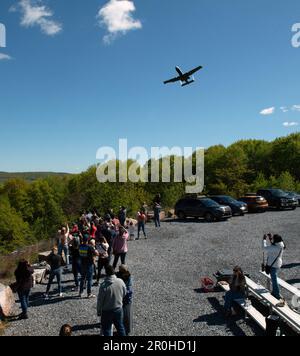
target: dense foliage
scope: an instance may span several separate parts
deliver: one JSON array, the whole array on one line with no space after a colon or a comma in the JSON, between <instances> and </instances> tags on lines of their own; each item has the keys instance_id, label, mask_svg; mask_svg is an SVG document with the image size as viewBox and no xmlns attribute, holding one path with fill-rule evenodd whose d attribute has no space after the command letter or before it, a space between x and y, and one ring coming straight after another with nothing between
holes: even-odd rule
<instances>
[{"instance_id":1,"label":"dense foliage","mask_svg":"<svg viewBox=\"0 0 300 356\"><path fill-rule=\"evenodd\" d=\"M96 178L96 167L91 167L85 172L78 175L53 175L30 182L20 178L6 180L0 188L0 253L8 253L23 245L42 240L52 236L59 225L78 217L81 211L96 208L100 213L104 213L108 208L112 208L117 212L121 204L127 206L129 215L134 216L142 204L146 202L150 205L155 194L160 193L165 207L173 207L177 199L186 193L184 183L106 183L100 184ZM205 194L228 194L237 197L249 191L255 192L260 188L266 188L271 187L294 191L300 191L300 132L269 142L258 140L245 140L237 142L227 148L221 145L213 146L206 150L205 157Z\"/></svg>"}]
</instances>

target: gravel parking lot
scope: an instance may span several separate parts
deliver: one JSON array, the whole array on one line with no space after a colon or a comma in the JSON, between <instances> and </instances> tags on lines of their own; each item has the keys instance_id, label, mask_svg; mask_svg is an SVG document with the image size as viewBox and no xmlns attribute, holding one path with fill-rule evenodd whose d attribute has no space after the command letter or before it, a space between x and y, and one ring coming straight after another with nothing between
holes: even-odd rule
<instances>
[{"instance_id":1,"label":"gravel parking lot","mask_svg":"<svg viewBox=\"0 0 300 356\"><path fill-rule=\"evenodd\" d=\"M164 336L245 335L249 336L262 334L252 321L246 322L242 317L233 319L228 322L223 316L223 292L206 294L201 292L199 279L204 276L212 276L218 269L231 268L238 264L242 266L251 276L253 280L264 282L258 273L262 262L261 242L263 234L269 231L283 235L287 245L284 260L285 265L281 272L281 277L292 283L300 283L300 251L299 247L300 209L294 211L271 211L264 214L250 214L243 217L236 217L226 222L208 223L198 220L190 220L183 222L174 220L164 222L161 228L156 230L152 224L147 225L149 239L129 242L128 264L134 278L134 336ZM75 335L96 335L100 333L99 322L96 313L96 300L78 299L77 294L72 292L72 274L64 275L65 298L58 298L55 293L49 301L44 301L42 297L47 285L38 285L32 292L32 305L29 311L29 320L10 322L5 335L58 335L61 326L66 323L72 324ZM97 295L97 287L92 291Z\"/></svg>"}]
</instances>

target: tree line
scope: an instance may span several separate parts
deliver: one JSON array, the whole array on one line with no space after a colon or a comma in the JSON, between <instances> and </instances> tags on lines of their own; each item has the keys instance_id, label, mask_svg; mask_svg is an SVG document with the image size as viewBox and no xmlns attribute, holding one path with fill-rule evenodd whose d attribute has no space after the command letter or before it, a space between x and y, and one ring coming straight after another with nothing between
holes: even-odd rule
<instances>
[{"instance_id":1,"label":"tree line","mask_svg":"<svg viewBox=\"0 0 300 356\"><path fill-rule=\"evenodd\" d=\"M178 199L185 195L185 183L171 183L99 183L96 178L96 167L93 166L81 174L60 176L53 175L30 182L17 178L10 179L0 185L0 254L7 254L21 247L35 243L53 236L56 232L58 227L68 221L75 221L83 210L96 210L103 215L110 207L117 212L122 204L128 208L128 215L134 216L144 202L150 204L156 194L161 193L164 208L172 208ZM205 151L205 189L203 194L227 194L237 198L248 192L255 192L259 189L272 187L292 191L300 191L300 132L268 142L263 140L241 140L227 147L220 145L212 146Z\"/></svg>"}]
</instances>

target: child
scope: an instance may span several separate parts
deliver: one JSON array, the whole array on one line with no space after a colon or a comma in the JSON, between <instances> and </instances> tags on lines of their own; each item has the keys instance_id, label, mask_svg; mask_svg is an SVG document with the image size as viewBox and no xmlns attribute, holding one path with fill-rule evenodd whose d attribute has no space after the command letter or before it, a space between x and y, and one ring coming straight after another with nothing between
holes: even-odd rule
<instances>
[{"instance_id":1,"label":"child","mask_svg":"<svg viewBox=\"0 0 300 356\"><path fill-rule=\"evenodd\" d=\"M129 224L128 229L130 237L130 241L134 241L135 239L135 227L132 221Z\"/></svg>"}]
</instances>

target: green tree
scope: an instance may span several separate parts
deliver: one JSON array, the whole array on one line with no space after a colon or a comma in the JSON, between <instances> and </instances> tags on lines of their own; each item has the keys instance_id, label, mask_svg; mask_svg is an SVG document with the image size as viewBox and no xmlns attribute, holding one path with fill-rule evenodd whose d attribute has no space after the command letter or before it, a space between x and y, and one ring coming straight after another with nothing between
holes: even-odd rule
<instances>
[{"instance_id":1,"label":"green tree","mask_svg":"<svg viewBox=\"0 0 300 356\"><path fill-rule=\"evenodd\" d=\"M8 198L3 195L0 198L0 254L6 254L11 252L25 245L33 243L34 239L32 232L28 224L24 222L22 218L10 204Z\"/></svg>"}]
</instances>

